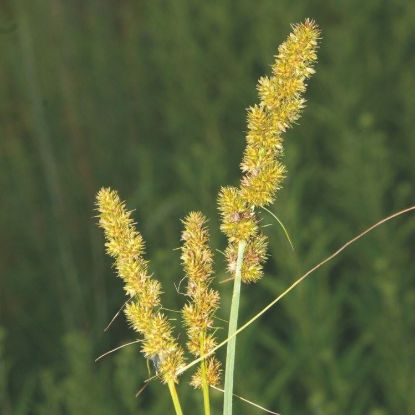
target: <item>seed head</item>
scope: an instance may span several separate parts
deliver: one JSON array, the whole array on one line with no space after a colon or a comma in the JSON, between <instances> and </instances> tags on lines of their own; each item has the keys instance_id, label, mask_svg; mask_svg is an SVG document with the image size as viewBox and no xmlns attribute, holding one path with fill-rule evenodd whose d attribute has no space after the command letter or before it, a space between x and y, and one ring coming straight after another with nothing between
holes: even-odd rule
<instances>
[{"instance_id":1,"label":"seed head","mask_svg":"<svg viewBox=\"0 0 415 415\"><path fill-rule=\"evenodd\" d=\"M230 241L239 241L249 239L257 230L257 223L253 213L246 201L242 197L240 190L234 187L222 187L218 199L219 208L222 219L221 229L228 237Z\"/></svg>"},{"instance_id":2,"label":"seed head","mask_svg":"<svg viewBox=\"0 0 415 415\"><path fill-rule=\"evenodd\" d=\"M210 288L213 270L213 255L208 245L209 237L208 231L205 225L206 219L201 212L192 212L183 220L184 228L181 238L183 242L181 259L188 283L187 290L187 294L189 301L183 308L182 314L188 337L187 346L188 350L194 355L198 357L210 352L214 348L216 344L213 334L208 332L213 329L213 321L214 315L219 305L219 292ZM219 362L213 366L211 364L209 375L207 378L209 382L219 378ZM208 365L205 360L202 365ZM196 386L200 387L200 383Z\"/></svg>"},{"instance_id":3,"label":"seed head","mask_svg":"<svg viewBox=\"0 0 415 415\"><path fill-rule=\"evenodd\" d=\"M217 386L220 382L221 366L219 361L215 357L211 357L206 360L205 365L205 371L206 375L207 383L212 386ZM199 389L202 385L202 367L199 367L197 371L192 378L191 385Z\"/></svg>"},{"instance_id":4,"label":"seed head","mask_svg":"<svg viewBox=\"0 0 415 415\"><path fill-rule=\"evenodd\" d=\"M123 279L125 291L132 301L128 303L125 309L125 314L129 323L134 330L143 336L142 345L142 351L147 359L157 357L158 365L158 375L163 382L173 381L177 383L177 373L184 365L183 352L173 335L171 326L166 316L159 311L161 288L160 283L152 278L148 271L148 262L143 258L144 248L144 242L142 236L135 228L135 224L131 216L131 212L126 210L125 203L121 201L117 193L109 188L102 188L97 194L97 209L99 213L99 226L104 229L106 240L107 253L114 258L118 276Z\"/></svg>"},{"instance_id":5,"label":"seed head","mask_svg":"<svg viewBox=\"0 0 415 415\"><path fill-rule=\"evenodd\" d=\"M184 243L182 249L182 253L181 258L185 272L189 280L196 284L202 283L206 283L213 271L212 266L213 261L212 257L212 253L208 245L208 241L209 237L207 229L204 225L206 221L206 219L201 212L191 212L185 219L183 222L185 227L181 238Z\"/></svg>"},{"instance_id":6,"label":"seed head","mask_svg":"<svg viewBox=\"0 0 415 415\"><path fill-rule=\"evenodd\" d=\"M305 104L304 94L307 80L314 72L313 66L317 59L316 53L320 32L316 24L308 19L302 23L292 26L292 32L286 41L279 46L271 74L260 78L257 85L259 103L250 107L247 114L247 123L246 146L241 164L242 176L239 188L231 187L221 187L218 199L218 203L222 221L221 228L228 238L229 243L226 252L229 273L235 274L238 242L243 241L247 242L242 265L242 282L256 282L263 274L262 265L266 257L266 237L258 232L258 225L255 213L255 207L263 207L274 202L277 192L281 187L287 171L280 160L283 154L283 134L298 119Z\"/></svg>"},{"instance_id":7,"label":"seed head","mask_svg":"<svg viewBox=\"0 0 415 415\"><path fill-rule=\"evenodd\" d=\"M267 257L267 237L260 233L259 233L249 240L246 246L243 261L241 277L242 281L246 283L254 283L263 277L263 264ZM238 248L237 244L234 243L229 245L225 252L228 264L228 270L231 274L235 274Z\"/></svg>"},{"instance_id":8,"label":"seed head","mask_svg":"<svg viewBox=\"0 0 415 415\"><path fill-rule=\"evenodd\" d=\"M241 167L244 176L241 181L241 196L249 205L258 206L264 206L272 203L285 175L285 167L276 159L282 154L282 140L281 136L299 117L305 101L302 95L306 89L306 81L314 72L313 65L317 58L316 52L319 30L314 22L308 19L303 23L293 26L293 31L285 42L279 47L270 77L264 76L259 79L257 87L260 103L248 109L248 122L247 145Z\"/></svg>"}]
</instances>

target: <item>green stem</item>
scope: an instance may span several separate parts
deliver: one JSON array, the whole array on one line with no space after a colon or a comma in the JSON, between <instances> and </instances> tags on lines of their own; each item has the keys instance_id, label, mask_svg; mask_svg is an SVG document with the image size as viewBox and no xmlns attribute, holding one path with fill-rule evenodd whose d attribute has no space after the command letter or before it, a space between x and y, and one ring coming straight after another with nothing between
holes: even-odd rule
<instances>
[{"instance_id":1,"label":"green stem","mask_svg":"<svg viewBox=\"0 0 415 415\"><path fill-rule=\"evenodd\" d=\"M206 361L205 359L201 361L202 383L202 387L204 406L204 413L205 415L209 415L211 414L210 407L209 386L206 375ZM201 355L203 355L204 349L204 333L202 333L201 336Z\"/></svg>"},{"instance_id":2,"label":"green stem","mask_svg":"<svg viewBox=\"0 0 415 415\"><path fill-rule=\"evenodd\" d=\"M246 241L240 241L238 247L238 252L233 291L231 307L229 320L228 337L230 339L227 345L227 349L225 373L225 381L224 400L223 415L232 415L232 404L234 372L235 359L236 339L235 333L237 328L239 305L241 286L241 278L244 252L246 245Z\"/></svg>"},{"instance_id":3,"label":"green stem","mask_svg":"<svg viewBox=\"0 0 415 415\"><path fill-rule=\"evenodd\" d=\"M174 382L173 381L169 381L168 384L169 389L173 403L175 409L176 415L183 415L183 414L179 399Z\"/></svg>"}]
</instances>

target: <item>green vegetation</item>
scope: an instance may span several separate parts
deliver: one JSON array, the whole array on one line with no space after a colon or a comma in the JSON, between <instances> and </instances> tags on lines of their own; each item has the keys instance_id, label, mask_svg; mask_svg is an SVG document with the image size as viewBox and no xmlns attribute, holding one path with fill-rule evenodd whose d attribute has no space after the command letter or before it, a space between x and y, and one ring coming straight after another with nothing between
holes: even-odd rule
<instances>
[{"instance_id":1,"label":"green vegetation","mask_svg":"<svg viewBox=\"0 0 415 415\"><path fill-rule=\"evenodd\" d=\"M162 385L152 382L138 398L134 398L148 372L136 346L130 346L95 364L94 359L100 354L134 337L121 317L106 334L102 331L124 300L120 282L113 278L110 261L103 252L101 232L96 228L93 208L95 193L102 184L117 188L136 212L153 267L165 290L162 302L172 310L183 306L172 286L182 277L178 250L181 227L179 220L190 210L203 210L210 219L212 246L226 246L225 238L220 233L215 201L220 185L237 182L246 126L245 107L256 102L255 81L269 70L270 57L289 30L288 23L313 17L323 32L318 68L307 95L310 102L296 128L287 133L285 148L288 177L272 209L285 224L296 247L294 253L274 219L264 211L272 226L265 228L270 244L265 277L241 299L239 321L243 322L287 287L298 276L367 225L414 202L415 159L415 73L414 2L396 0L382 4L374 0L333 3L318 0L302 4L284 0L198 2L132 2L48 0L6 0L0 7L0 185L2 192L0 218L0 414L171 414L171 403ZM386 415L415 413L415 262L413 258L415 223L410 215L381 227L301 285L282 302L238 337L234 392L285 415L308 414ZM201 407L201 396L182 386L178 387L183 409ZM232 287L230 283L219 285L223 300L221 318L228 317ZM221 413L222 394L211 390L212 414ZM235 399L235 414L262 413ZM215 255L220 280L226 278L221 254ZM227 330L220 330L217 337L224 338Z\"/></svg>"}]
</instances>

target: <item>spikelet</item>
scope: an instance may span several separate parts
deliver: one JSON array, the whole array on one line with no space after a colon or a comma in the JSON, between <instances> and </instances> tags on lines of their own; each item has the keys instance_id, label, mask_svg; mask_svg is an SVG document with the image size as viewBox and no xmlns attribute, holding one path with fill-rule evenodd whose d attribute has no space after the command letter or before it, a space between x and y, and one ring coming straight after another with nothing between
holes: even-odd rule
<instances>
[{"instance_id":1,"label":"spikelet","mask_svg":"<svg viewBox=\"0 0 415 415\"><path fill-rule=\"evenodd\" d=\"M260 104L250 108L248 112L248 122L247 145L241 167L243 175L241 182L241 196L249 205L258 206L264 206L272 203L285 175L285 167L276 159L281 155L282 147L282 140L281 136L299 117L305 101L302 96L306 88L306 81L314 72L313 65L317 58L316 52L319 30L314 22L308 19L303 23L293 26L293 31L285 42L279 47L275 62L272 68L272 76L260 78L257 87L260 100Z\"/></svg>"},{"instance_id":2,"label":"spikelet","mask_svg":"<svg viewBox=\"0 0 415 415\"><path fill-rule=\"evenodd\" d=\"M245 201L241 196L239 189L232 187L222 187L218 199L219 208L222 218L221 230L227 235L230 241L234 241L247 240L257 232L257 222L254 214Z\"/></svg>"},{"instance_id":3,"label":"spikelet","mask_svg":"<svg viewBox=\"0 0 415 415\"><path fill-rule=\"evenodd\" d=\"M259 233L249 240L245 248L244 257L241 274L242 281L246 283L253 283L258 281L263 276L263 264L267 256L267 237L261 233ZM236 268L238 245L232 242L227 248L224 255L226 256L228 265L228 272L234 275Z\"/></svg>"},{"instance_id":4,"label":"spikelet","mask_svg":"<svg viewBox=\"0 0 415 415\"><path fill-rule=\"evenodd\" d=\"M161 288L160 283L152 278L148 271L148 262L143 258L144 248L143 238L135 228L135 224L131 216L131 212L126 209L125 203L121 201L116 191L103 187L97 194L97 209L99 213L99 225L105 232L107 253L114 258L118 276L124 281L124 289L131 300L125 308L125 313L131 327L143 336L142 351L145 357L156 362L156 370L162 382L177 382L177 373L184 365L183 352L173 335L171 326L166 316L159 311Z\"/></svg>"},{"instance_id":5,"label":"spikelet","mask_svg":"<svg viewBox=\"0 0 415 415\"><path fill-rule=\"evenodd\" d=\"M260 103L248 108L247 123L246 146L241 164L242 177L239 188L231 187L223 187L219 194L218 203L222 221L221 228L228 238L229 244L226 252L229 273L235 273L238 242L243 241L247 242L242 267L242 281L247 282L254 282L261 278L263 271L263 262L266 257L266 239L258 230L258 224L255 214L255 207L262 207L273 203L277 192L281 187L287 170L280 160L283 154L283 134L299 117L305 102L303 95L306 89L306 81L314 72L313 65L317 59L316 50L320 32L316 24L308 19L302 23L292 26L292 32L286 41L279 46L271 76L260 77L257 86Z\"/></svg>"},{"instance_id":6,"label":"spikelet","mask_svg":"<svg viewBox=\"0 0 415 415\"><path fill-rule=\"evenodd\" d=\"M206 362L205 369L205 375L208 385L217 386L220 382L220 377L221 369L220 362L215 358L208 358ZM202 388L203 370L200 366L192 378L191 385L196 388Z\"/></svg>"},{"instance_id":7,"label":"spikelet","mask_svg":"<svg viewBox=\"0 0 415 415\"><path fill-rule=\"evenodd\" d=\"M208 332L213 329L213 317L219 305L219 292L210 288L213 271L213 256L208 244L209 238L208 231L205 225L206 219L201 212L190 212L183 222L184 228L181 238L183 242L181 258L187 281L187 294L189 301L183 308L183 318L187 331L188 338L187 345L188 349L194 356L198 357L210 352L217 345L213 334ZM220 364L215 357L211 357L203 363L208 384L217 385L220 379ZM191 384L196 387L201 387L202 374L200 370L194 375Z\"/></svg>"}]
</instances>

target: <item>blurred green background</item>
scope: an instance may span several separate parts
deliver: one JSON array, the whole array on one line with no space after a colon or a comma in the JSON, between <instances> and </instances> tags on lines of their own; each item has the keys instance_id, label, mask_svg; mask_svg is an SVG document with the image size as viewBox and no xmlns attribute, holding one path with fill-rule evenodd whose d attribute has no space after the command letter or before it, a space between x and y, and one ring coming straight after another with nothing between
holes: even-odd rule
<instances>
[{"instance_id":1,"label":"blurred green background","mask_svg":"<svg viewBox=\"0 0 415 415\"><path fill-rule=\"evenodd\" d=\"M246 108L257 101L255 86L259 76L268 72L277 46L289 33L291 24L311 16L323 29L317 70L307 93L308 104L298 125L287 134L285 160L290 174L273 208L292 234L296 248L293 253L272 217L262 214L271 243L265 278L258 285L242 287L241 323L269 302L302 273L359 231L390 213L414 203L415 163L415 1L219 0L206 2L147 0L2 0L0 4L0 185L0 413L5 415L42 414L172 414L167 389L154 381L137 399L133 397L147 375L146 362L133 345L95 364L93 359L106 350L136 338L121 316L106 334L102 331L124 300L120 279L116 279L104 251L102 234L95 224L94 197L100 186L111 185L126 199L147 242L152 269L163 284L165 306L177 310L185 300L173 288L183 275L179 265L180 220L190 209L201 209L209 216L213 246L222 250L226 242L217 229L216 195L221 184L237 184L244 139ZM235 392L285 415L415 414L415 218L412 214L382 226L311 277L238 338ZM188 374L178 388L188 414L202 413L201 396L187 385ZM221 284L223 319L228 314L231 285ZM237 401L234 414L260 414L259 410ZM217 254L218 281L226 278L222 256ZM220 413L222 394L213 391L215 414Z\"/></svg>"}]
</instances>

